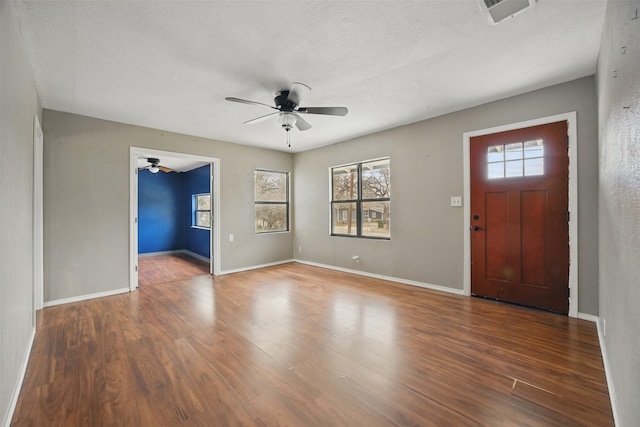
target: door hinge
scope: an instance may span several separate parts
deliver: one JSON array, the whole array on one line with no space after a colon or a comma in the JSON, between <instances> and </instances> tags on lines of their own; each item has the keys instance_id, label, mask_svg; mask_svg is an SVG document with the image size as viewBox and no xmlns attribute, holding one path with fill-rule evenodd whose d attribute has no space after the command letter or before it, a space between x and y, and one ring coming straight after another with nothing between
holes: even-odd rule
<instances>
[{"instance_id":1,"label":"door hinge","mask_svg":"<svg viewBox=\"0 0 640 427\"><path fill-rule=\"evenodd\" d=\"M138 272L138 267L136 264L135 269L135 271Z\"/></svg>"},{"instance_id":2,"label":"door hinge","mask_svg":"<svg viewBox=\"0 0 640 427\"><path fill-rule=\"evenodd\" d=\"M567 222L570 222L570 212L567 212Z\"/></svg>"},{"instance_id":3,"label":"door hinge","mask_svg":"<svg viewBox=\"0 0 640 427\"><path fill-rule=\"evenodd\" d=\"M567 135L567 147L571 146L570 145L570 135Z\"/></svg>"},{"instance_id":4,"label":"door hinge","mask_svg":"<svg viewBox=\"0 0 640 427\"><path fill-rule=\"evenodd\" d=\"M571 293L571 288L570 287L566 289L568 289L568 296L570 299Z\"/></svg>"},{"instance_id":5,"label":"door hinge","mask_svg":"<svg viewBox=\"0 0 640 427\"><path fill-rule=\"evenodd\" d=\"M138 223L138 219L139 218L135 217L134 222L136 225Z\"/></svg>"}]
</instances>

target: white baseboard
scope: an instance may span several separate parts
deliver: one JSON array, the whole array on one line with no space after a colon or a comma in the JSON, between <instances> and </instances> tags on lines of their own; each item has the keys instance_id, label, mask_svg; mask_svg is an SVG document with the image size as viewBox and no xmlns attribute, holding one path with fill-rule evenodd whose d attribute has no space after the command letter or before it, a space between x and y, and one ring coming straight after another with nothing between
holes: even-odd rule
<instances>
[{"instance_id":1,"label":"white baseboard","mask_svg":"<svg viewBox=\"0 0 640 427\"><path fill-rule=\"evenodd\" d=\"M126 293L130 291L129 287L123 288L107 291L91 294L67 298L56 300L48 301L43 304L43 307L50 307L58 305L76 302L97 298L108 296L117 295L117 294Z\"/></svg>"},{"instance_id":2,"label":"white baseboard","mask_svg":"<svg viewBox=\"0 0 640 427\"><path fill-rule=\"evenodd\" d=\"M138 257L148 257L165 255L169 255L182 253L184 252L183 248L178 250L162 251L138 254Z\"/></svg>"},{"instance_id":3,"label":"white baseboard","mask_svg":"<svg viewBox=\"0 0 640 427\"><path fill-rule=\"evenodd\" d=\"M353 274L385 280L394 282L428 289L438 291L459 295L463 295L463 289L457 289L421 282L377 274L358 270L355 270L339 267L298 259L293 260L298 263L344 272Z\"/></svg>"},{"instance_id":4,"label":"white baseboard","mask_svg":"<svg viewBox=\"0 0 640 427\"><path fill-rule=\"evenodd\" d=\"M185 249L178 251L179 252L190 256L205 262L210 263L210 259L206 257L192 251Z\"/></svg>"},{"instance_id":5,"label":"white baseboard","mask_svg":"<svg viewBox=\"0 0 640 427\"><path fill-rule=\"evenodd\" d=\"M583 313L578 312L578 314L577 318L583 320L589 321L591 322L598 323L599 321L599 317L594 315Z\"/></svg>"},{"instance_id":6,"label":"white baseboard","mask_svg":"<svg viewBox=\"0 0 640 427\"><path fill-rule=\"evenodd\" d=\"M251 266L234 269L221 271L220 275L232 274L235 273L252 270L257 269L279 265L289 263L297 261L293 259L284 260L265 264Z\"/></svg>"},{"instance_id":7,"label":"white baseboard","mask_svg":"<svg viewBox=\"0 0 640 427\"><path fill-rule=\"evenodd\" d=\"M620 426L618 413L617 406L617 398L613 382L613 379L608 358L603 332L601 319L598 318L596 323L598 336L600 347L602 357L610 400L614 420L614 424L616 427Z\"/></svg>"},{"instance_id":8,"label":"white baseboard","mask_svg":"<svg viewBox=\"0 0 640 427\"><path fill-rule=\"evenodd\" d=\"M10 427L13 415L15 411L19 396L26 372L31 351L35 336L35 328L32 329L30 336L27 347L25 351L25 355L22 363L17 381L10 401L9 409L6 415L6 417L2 425L5 427Z\"/></svg>"}]
</instances>

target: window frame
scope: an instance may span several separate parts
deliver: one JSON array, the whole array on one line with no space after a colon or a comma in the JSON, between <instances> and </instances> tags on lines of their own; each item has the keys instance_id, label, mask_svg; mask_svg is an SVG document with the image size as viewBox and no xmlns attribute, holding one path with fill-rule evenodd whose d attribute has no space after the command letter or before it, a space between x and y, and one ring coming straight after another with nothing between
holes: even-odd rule
<instances>
[{"instance_id":1,"label":"window frame","mask_svg":"<svg viewBox=\"0 0 640 427\"><path fill-rule=\"evenodd\" d=\"M381 236L363 235L363 220L365 216L362 211L362 208L365 203L380 202L388 202L390 212L390 196L385 198L363 198L363 192L362 165L385 160L388 162L389 174L389 181L391 173L391 163L390 156L343 164L329 167L329 176L330 192L329 190L330 204L329 227L330 236L368 239L381 240L391 240L390 219L389 220L389 237ZM349 167L356 166L357 172L357 195L356 199L335 200L334 196L334 169ZM334 215L336 211L334 204L356 203L356 234L343 234L334 232Z\"/></svg>"},{"instance_id":2,"label":"window frame","mask_svg":"<svg viewBox=\"0 0 640 427\"><path fill-rule=\"evenodd\" d=\"M213 212L211 208L211 204L212 200L211 197L211 193L197 193L192 195L193 210L192 219L192 228L208 230L212 229ZM209 205L210 203L210 209L206 210L198 209L198 196L208 196L210 200ZM209 212L209 226L203 226L197 224L197 218L199 212Z\"/></svg>"},{"instance_id":3,"label":"window frame","mask_svg":"<svg viewBox=\"0 0 640 427\"><path fill-rule=\"evenodd\" d=\"M254 171L253 179L254 191L254 234L258 235L280 233L290 233L290 172L270 169L256 168ZM282 174L285 176L285 183L286 187L285 192L285 202L263 201L256 201L256 172L264 172ZM262 231L258 231L256 227L256 207L259 205L284 205L286 214L285 226L285 230Z\"/></svg>"}]
</instances>

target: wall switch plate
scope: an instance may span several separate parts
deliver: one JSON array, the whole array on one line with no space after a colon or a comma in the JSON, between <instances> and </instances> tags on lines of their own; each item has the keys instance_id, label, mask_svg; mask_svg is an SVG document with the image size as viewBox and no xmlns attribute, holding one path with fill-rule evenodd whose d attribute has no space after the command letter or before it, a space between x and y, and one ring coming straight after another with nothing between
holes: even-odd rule
<instances>
[{"instance_id":1,"label":"wall switch plate","mask_svg":"<svg viewBox=\"0 0 640 427\"><path fill-rule=\"evenodd\" d=\"M234 242L234 236L233 234L229 234L229 242Z\"/></svg>"},{"instance_id":2,"label":"wall switch plate","mask_svg":"<svg viewBox=\"0 0 640 427\"><path fill-rule=\"evenodd\" d=\"M452 196L451 199L451 206L454 207L462 207L462 196Z\"/></svg>"}]
</instances>

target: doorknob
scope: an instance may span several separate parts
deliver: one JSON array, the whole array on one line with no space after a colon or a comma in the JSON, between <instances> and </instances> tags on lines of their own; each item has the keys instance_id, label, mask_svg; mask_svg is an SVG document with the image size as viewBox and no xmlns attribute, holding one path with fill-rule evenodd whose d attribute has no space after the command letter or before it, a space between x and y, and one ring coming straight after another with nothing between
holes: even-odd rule
<instances>
[{"instance_id":1,"label":"doorknob","mask_svg":"<svg viewBox=\"0 0 640 427\"><path fill-rule=\"evenodd\" d=\"M478 226L474 226L473 229L473 231L478 231L482 229Z\"/></svg>"},{"instance_id":2,"label":"doorknob","mask_svg":"<svg viewBox=\"0 0 640 427\"><path fill-rule=\"evenodd\" d=\"M474 214L473 217L474 220L478 220L479 219L479 215L478 214Z\"/></svg>"}]
</instances>

